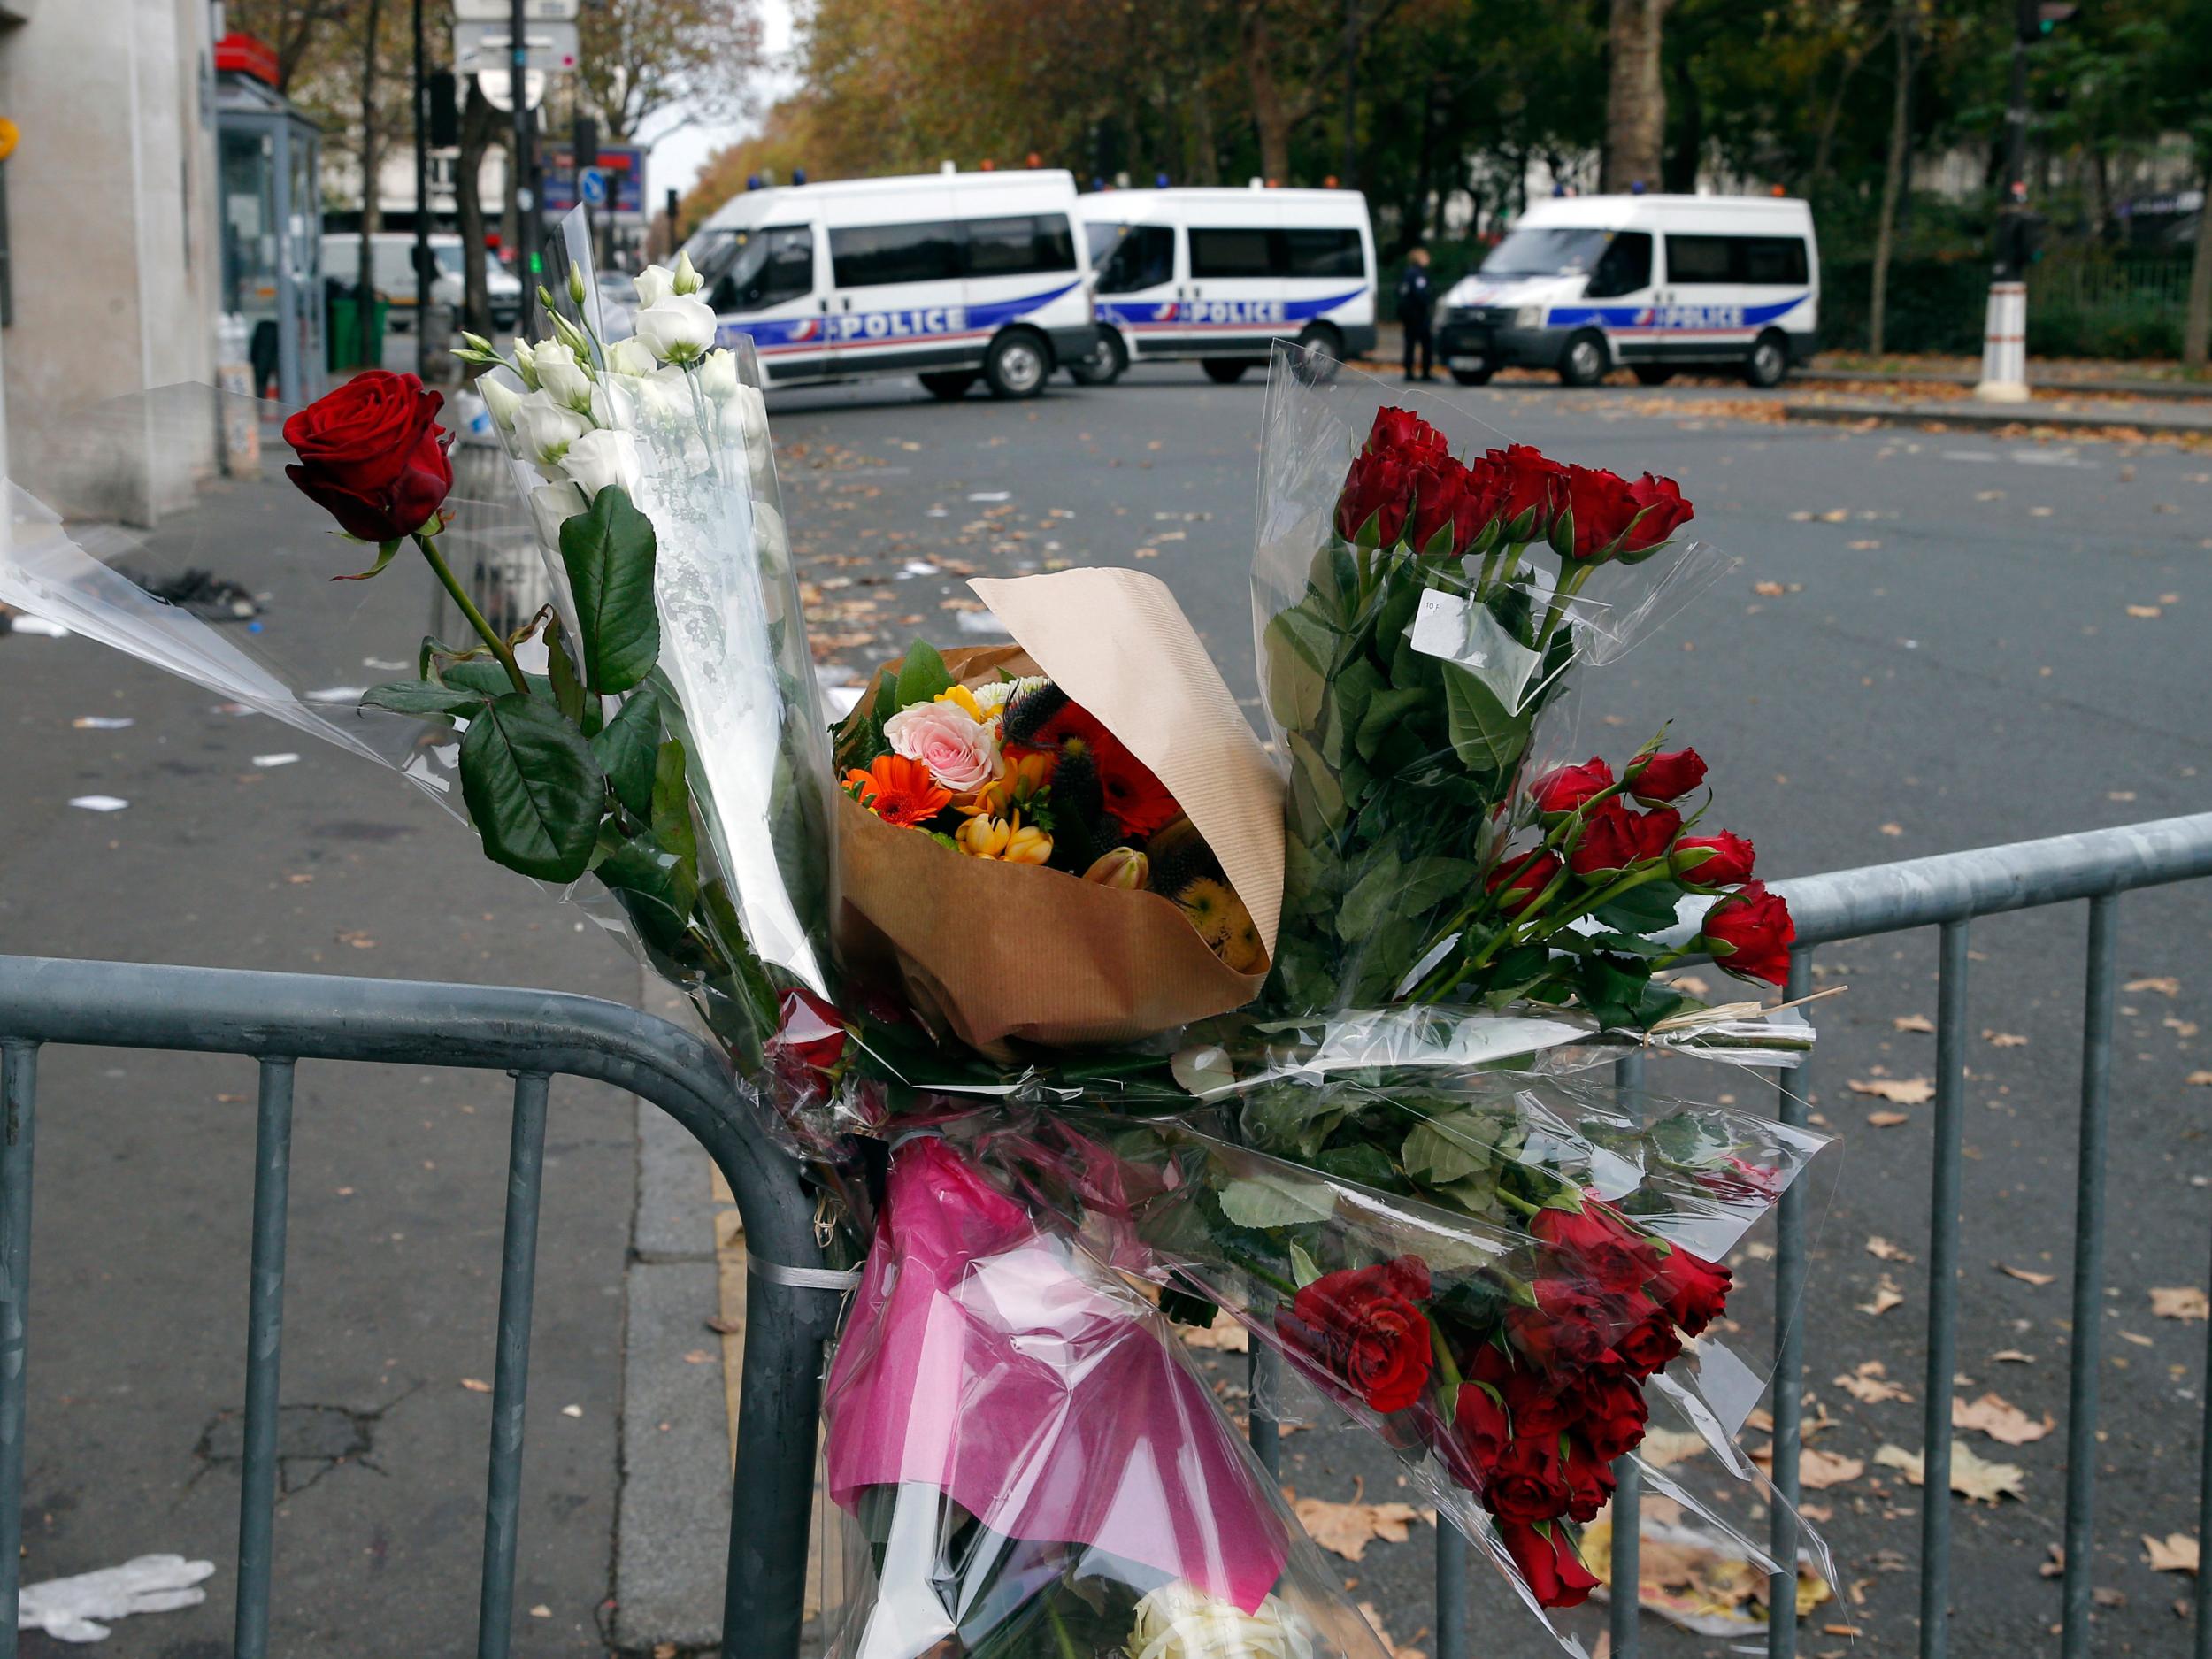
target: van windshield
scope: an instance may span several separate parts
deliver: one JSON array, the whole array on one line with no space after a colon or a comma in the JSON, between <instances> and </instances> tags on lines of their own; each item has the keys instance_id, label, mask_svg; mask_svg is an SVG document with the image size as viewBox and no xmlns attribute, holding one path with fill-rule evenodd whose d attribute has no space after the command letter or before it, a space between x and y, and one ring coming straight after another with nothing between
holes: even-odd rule
<instances>
[{"instance_id":1,"label":"van windshield","mask_svg":"<svg viewBox=\"0 0 2212 1659\"><path fill-rule=\"evenodd\" d=\"M1616 233L1594 227L1521 227L1512 230L1483 262L1480 273L1488 277L1586 275L1594 270Z\"/></svg>"}]
</instances>

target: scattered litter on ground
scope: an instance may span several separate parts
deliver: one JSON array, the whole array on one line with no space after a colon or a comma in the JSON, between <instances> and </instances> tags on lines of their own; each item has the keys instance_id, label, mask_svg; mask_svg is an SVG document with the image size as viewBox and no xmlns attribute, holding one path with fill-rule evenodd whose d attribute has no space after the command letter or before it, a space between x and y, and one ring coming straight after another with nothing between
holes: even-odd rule
<instances>
[{"instance_id":1,"label":"scattered litter on ground","mask_svg":"<svg viewBox=\"0 0 2212 1659\"><path fill-rule=\"evenodd\" d=\"M242 586L199 567L188 568L174 577L157 579L116 565L114 572L134 583L152 597L187 611L201 619L214 622L248 620L258 615L261 608L253 595Z\"/></svg>"},{"instance_id":2,"label":"scattered litter on ground","mask_svg":"<svg viewBox=\"0 0 2212 1659\"><path fill-rule=\"evenodd\" d=\"M319 703L357 703L368 688L362 686L337 686L311 690L304 694L307 702Z\"/></svg>"},{"instance_id":3,"label":"scattered litter on ground","mask_svg":"<svg viewBox=\"0 0 2212 1659\"><path fill-rule=\"evenodd\" d=\"M302 758L299 754L293 752L281 752L252 757L252 764L257 768L271 769L297 763Z\"/></svg>"},{"instance_id":4,"label":"scattered litter on ground","mask_svg":"<svg viewBox=\"0 0 2212 1659\"><path fill-rule=\"evenodd\" d=\"M18 1629L42 1630L61 1642L87 1643L102 1640L111 1633L109 1623L136 1614L176 1610L203 1603L206 1594L197 1586L215 1571L212 1561L193 1561L178 1555L150 1555L134 1558L120 1565L25 1586L20 1593Z\"/></svg>"},{"instance_id":5,"label":"scattered litter on ground","mask_svg":"<svg viewBox=\"0 0 2212 1659\"><path fill-rule=\"evenodd\" d=\"M27 636L60 639L71 636L71 629L43 618L16 612L7 618L8 632Z\"/></svg>"},{"instance_id":6,"label":"scattered litter on ground","mask_svg":"<svg viewBox=\"0 0 2212 1659\"><path fill-rule=\"evenodd\" d=\"M126 799L104 795L88 795L72 798L69 803L72 807L99 812L111 812L123 810L129 804Z\"/></svg>"},{"instance_id":7,"label":"scattered litter on ground","mask_svg":"<svg viewBox=\"0 0 2212 1659\"><path fill-rule=\"evenodd\" d=\"M107 731L125 729L134 726L134 718L127 717L81 716L72 721L73 728L79 729Z\"/></svg>"}]
</instances>

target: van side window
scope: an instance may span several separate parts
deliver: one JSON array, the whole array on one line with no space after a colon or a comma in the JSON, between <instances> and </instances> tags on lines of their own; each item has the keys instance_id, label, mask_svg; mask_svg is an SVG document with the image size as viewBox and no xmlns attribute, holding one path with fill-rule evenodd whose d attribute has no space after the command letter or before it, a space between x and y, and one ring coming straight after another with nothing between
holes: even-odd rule
<instances>
[{"instance_id":1,"label":"van side window","mask_svg":"<svg viewBox=\"0 0 2212 1659\"><path fill-rule=\"evenodd\" d=\"M1285 242L1284 274L1294 277L1315 278L1363 277L1364 260L1358 230L1348 228L1292 228L1280 233Z\"/></svg>"},{"instance_id":2,"label":"van side window","mask_svg":"<svg viewBox=\"0 0 2212 1659\"><path fill-rule=\"evenodd\" d=\"M841 288L958 279L962 265L958 226L941 221L894 225L834 227L829 232L834 284Z\"/></svg>"},{"instance_id":3,"label":"van side window","mask_svg":"<svg viewBox=\"0 0 2212 1659\"><path fill-rule=\"evenodd\" d=\"M1670 234L1666 236L1667 277L1671 284L1802 285L1808 281L1809 264L1802 238Z\"/></svg>"},{"instance_id":4,"label":"van side window","mask_svg":"<svg viewBox=\"0 0 2212 1659\"><path fill-rule=\"evenodd\" d=\"M1613 235L1599 259L1585 290L1588 297L1613 297L1638 293L1648 288L1651 282L1652 240L1648 232L1627 231ZM1670 249L1676 239L1670 238Z\"/></svg>"},{"instance_id":5,"label":"van side window","mask_svg":"<svg viewBox=\"0 0 2212 1659\"><path fill-rule=\"evenodd\" d=\"M1100 292L1110 294L1129 293L1167 284L1174 279L1174 232L1171 226L1140 225L1128 227L1106 259L1100 278Z\"/></svg>"},{"instance_id":6,"label":"van side window","mask_svg":"<svg viewBox=\"0 0 2212 1659\"><path fill-rule=\"evenodd\" d=\"M1192 276L1195 279L1263 278L1278 273L1271 246L1271 234L1265 228L1192 228L1188 231Z\"/></svg>"},{"instance_id":7,"label":"van side window","mask_svg":"<svg viewBox=\"0 0 2212 1659\"><path fill-rule=\"evenodd\" d=\"M1071 229L1065 215L1048 214L971 219L966 224L968 275L980 277L1069 272L1076 268Z\"/></svg>"}]
</instances>

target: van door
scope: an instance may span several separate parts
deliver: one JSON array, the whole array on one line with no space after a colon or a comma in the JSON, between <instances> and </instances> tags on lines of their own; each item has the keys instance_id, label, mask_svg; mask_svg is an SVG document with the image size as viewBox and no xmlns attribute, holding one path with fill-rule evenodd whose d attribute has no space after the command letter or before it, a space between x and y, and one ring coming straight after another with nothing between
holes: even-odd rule
<instances>
[{"instance_id":1,"label":"van door","mask_svg":"<svg viewBox=\"0 0 2212 1659\"><path fill-rule=\"evenodd\" d=\"M1352 226L1299 226L1292 222L1281 231L1279 295L1282 314L1274 332L1294 338L1309 326L1321 322L1335 331L1339 356L1343 354L1346 324L1371 320L1371 311L1355 315L1355 303L1370 291L1365 250L1359 229Z\"/></svg>"},{"instance_id":2,"label":"van door","mask_svg":"<svg viewBox=\"0 0 2212 1659\"><path fill-rule=\"evenodd\" d=\"M1267 225L1209 225L1201 221L1187 227L1189 276L1184 288L1180 328L1184 355L1230 357L1265 357L1286 319L1280 288L1284 252L1280 229Z\"/></svg>"},{"instance_id":3,"label":"van door","mask_svg":"<svg viewBox=\"0 0 2212 1659\"><path fill-rule=\"evenodd\" d=\"M1659 320L1655 313L1654 236L1647 230L1624 230L1612 233L1592 268L1582 296L1586 309L1605 334L1613 361L1631 364L1647 362L1661 354Z\"/></svg>"},{"instance_id":4,"label":"van door","mask_svg":"<svg viewBox=\"0 0 2212 1659\"><path fill-rule=\"evenodd\" d=\"M1675 362L1740 358L1758 329L1746 303L1741 244L1751 239L1716 234L1681 234L1670 231L1664 237L1664 278L1656 309L1661 356Z\"/></svg>"},{"instance_id":5,"label":"van door","mask_svg":"<svg viewBox=\"0 0 2212 1659\"><path fill-rule=\"evenodd\" d=\"M981 358L982 338L968 327L961 285L963 262L960 229L945 193L931 192L891 210L910 215L896 221L831 225L827 233L831 264L828 322L830 365L835 373L916 371L973 364Z\"/></svg>"},{"instance_id":6,"label":"van door","mask_svg":"<svg viewBox=\"0 0 2212 1659\"><path fill-rule=\"evenodd\" d=\"M818 278L817 234L811 224L789 223L751 228L734 228L703 235L705 265L695 253L709 305L718 315L719 343L730 344L741 334L753 338L764 378L771 382L812 378L826 372L828 357L824 303Z\"/></svg>"},{"instance_id":7,"label":"van door","mask_svg":"<svg viewBox=\"0 0 2212 1659\"><path fill-rule=\"evenodd\" d=\"M1133 357L1173 356L1177 349L1179 237L1174 226L1138 223L1117 229L1119 237L1104 254L1099 265L1097 319L1118 328Z\"/></svg>"},{"instance_id":8,"label":"van door","mask_svg":"<svg viewBox=\"0 0 2212 1659\"><path fill-rule=\"evenodd\" d=\"M966 333L980 336L985 344L998 329L1019 319L1032 319L1051 303L1079 289L1082 280L1077 259L1072 219L1065 211L1045 211L972 218L964 220L965 272L963 286Z\"/></svg>"}]
</instances>

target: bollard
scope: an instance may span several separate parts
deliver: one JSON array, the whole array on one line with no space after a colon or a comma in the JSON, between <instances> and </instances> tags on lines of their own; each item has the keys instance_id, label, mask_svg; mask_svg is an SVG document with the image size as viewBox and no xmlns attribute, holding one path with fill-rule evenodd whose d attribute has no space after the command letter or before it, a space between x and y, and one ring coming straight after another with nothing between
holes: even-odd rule
<instances>
[{"instance_id":1,"label":"bollard","mask_svg":"<svg viewBox=\"0 0 2212 1659\"><path fill-rule=\"evenodd\" d=\"M1975 396L1979 401L2006 403L2027 402L2030 396L2025 375L2026 286L2022 281L1997 281L1991 284L1988 294L1981 380L1975 388Z\"/></svg>"}]
</instances>

